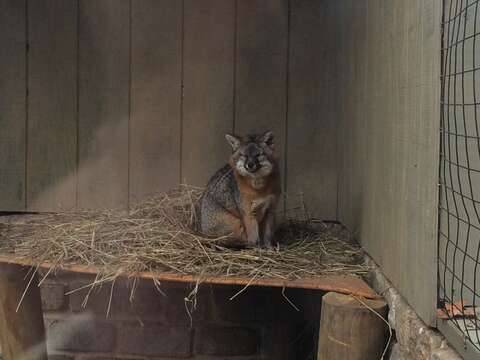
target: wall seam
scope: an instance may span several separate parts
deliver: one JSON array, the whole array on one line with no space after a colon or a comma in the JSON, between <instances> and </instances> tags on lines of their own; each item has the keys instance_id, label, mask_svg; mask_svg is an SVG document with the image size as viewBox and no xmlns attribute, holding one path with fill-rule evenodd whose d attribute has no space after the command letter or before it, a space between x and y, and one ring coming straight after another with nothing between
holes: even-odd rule
<instances>
[{"instance_id":1,"label":"wall seam","mask_svg":"<svg viewBox=\"0 0 480 360\"><path fill-rule=\"evenodd\" d=\"M24 173L24 205L26 212L28 209L28 173L29 151L28 141L29 137L29 133L28 129L29 125L29 53L30 49L29 38L29 27L28 4L28 0L25 0L25 66L25 136L25 145L24 152L25 150Z\"/></svg>"},{"instance_id":2,"label":"wall seam","mask_svg":"<svg viewBox=\"0 0 480 360\"><path fill-rule=\"evenodd\" d=\"M180 76L180 116L179 147L179 183L182 184L183 182L183 133L184 111L184 54L185 32L185 0L182 0L181 15L181 36L180 55L181 59Z\"/></svg>"},{"instance_id":3,"label":"wall seam","mask_svg":"<svg viewBox=\"0 0 480 360\"><path fill-rule=\"evenodd\" d=\"M79 57L80 51L80 0L77 0L77 12L76 16L77 24L77 31L76 38L77 36L76 53L76 158L75 181L75 207L78 208L79 206L79 180L80 158L80 55Z\"/></svg>"},{"instance_id":4,"label":"wall seam","mask_svg":"<svg viewBox=\"0 0 480 360\"><path fill-rule=\"evenodd\" d=\"M129 57L128 61L129 65L128 76L128 114L127 137L127 166L128 170L127 175L127 210L131 209L130 208L131 194L131 178L130 174L131 170L130 168L131 164L131 128L132 106L132 0L129 0L129 30Z\"/></svg>"},{"instance_id":5,"label":"wall seam","mask_svg":"<svg viewBox=\"0 0 480 360\"><path fill-rule=\"evenodd\" d=\"M286 83L285 92L285 122L284 129L285 137L284 158L283 167L284 165L284 170L283 189L285 195L287 191L287 174L288 154L289 116L289 91L290 79L289 75L290 59L290 39L291 31L290 27L291 17L291 5L290 0L287 0L287 16L286 57L286 64L285 85ZM283 204L284 212L286 215L287 207L287 196L283 196Z\"/></svg>"},{"instance_id":6,"label":"wall seam","mask_svg":"<svg viewBox=\"0 0 480 360\"><path fill-rule=\"evenodd\" d=\"M334 106L335 106L335 112L337 120L335 123L335 154L336 162L335 167L336 183L335 214L336 221L340 221L340 175L343 163L341 153L340 155L339 136L342 119L343 110L342 109L342 105L340 104L341 94L343 87L342 81L340 81L340 87L336 87L336 98ZM334 54L334 68L335 78L338 82L339 68L339 54L338 47L335 47ZM342 44L342 18L340 18L334 24L337 33L336 38L340 37L340 47Z\"/></svg>"},{"instance_id":7,"label":"wall seam","mask_svg":"<svg viewBox=\"0 0 480 360\"><path fill-rule=\"evenodd\" d=\"M236 120L236 83L237 61L237 44L238 38L237 34L238 28L238 0L234 0L234 15L233 48L233 87L232 91L233 95L232 104L232 134L235 134Z\"/></svg>"}]
</instances>

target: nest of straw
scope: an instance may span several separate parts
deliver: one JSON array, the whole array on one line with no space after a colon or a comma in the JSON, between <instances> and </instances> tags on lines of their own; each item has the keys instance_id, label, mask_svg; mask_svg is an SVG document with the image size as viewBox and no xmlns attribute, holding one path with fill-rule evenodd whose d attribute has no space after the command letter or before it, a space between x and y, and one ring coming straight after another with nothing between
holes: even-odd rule
<instances>
[{"instance_id":1,"label":"nest of straw","mask_svg":"<svg viewBox=\"0 0 480 360\"><path fill-rule=\"evenodd\" d=\"M287 217L277 231L278 246L271 249L259 248L232 249L222 245L222 239L205 238L191 229L195 219L195 204L201 193L201 189L183 186L178 189L137 204L129 213L114 211L81 211L12 217L10 221L0 224L0 253L36 264L48 262L59 268L66 265L82 265L95 266L101 275L110 279L115 275L149 271L155 273L168 273L213 276L236 276L250 278L303 279L329 274L342 275L363 275L368 271L360 247L352 241L348 232L340 225L324 223L306 218L304 206L300 204L301 215Z\"/></svg>"}]
</instances>

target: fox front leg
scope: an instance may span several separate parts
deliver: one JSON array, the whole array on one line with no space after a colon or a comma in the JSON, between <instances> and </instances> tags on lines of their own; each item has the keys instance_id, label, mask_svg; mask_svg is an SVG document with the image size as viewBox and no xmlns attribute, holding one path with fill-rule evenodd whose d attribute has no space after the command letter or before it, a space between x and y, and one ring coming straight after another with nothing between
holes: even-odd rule
<instances>
[{"instance_id":1,"label":"fox front leg","mask_svg":"<svg viewBox=\"0 0 480 360\"><path fill-rule=\"evenodd\" d=\"M273 245L274 234L275 228L275 216L274 212L270 211L268 211L265 216L265 218L263 224L263 242L265 246L270 247Z\"/></svg>"},{"instance_id":2,"label":"fox front leg","mask_svg":"<svg viewBox=\"0 0 480 360\"><path fill-rule=\"evenodd\" d=\"M257 219L254 216L248 215L244 217L245 233L246 231L247 242L252 245L256 245L260 243L259 234L259 227Z\"/></svg>"}]
</instances>

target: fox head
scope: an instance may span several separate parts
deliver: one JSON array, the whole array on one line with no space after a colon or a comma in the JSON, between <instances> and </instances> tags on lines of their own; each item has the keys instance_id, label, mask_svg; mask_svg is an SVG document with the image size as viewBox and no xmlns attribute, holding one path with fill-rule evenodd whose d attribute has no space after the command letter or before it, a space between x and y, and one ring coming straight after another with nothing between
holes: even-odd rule
<instances>
[{"instance_id":1,"label":"fox head","mask_svg":"<svg viewBox=\"0 0 480 360\"><path fill-rule=\"evenodd\" d=\"M273 132L268 131L261 135L248 135L241 137L228 134L225 135L227 141L232 148L233 152L230 158L230 164L235 171L242 176L255 179L269 176L274 172L276 165L276 157L274 149L274 137Z\"/></svg>"}]
</instances>

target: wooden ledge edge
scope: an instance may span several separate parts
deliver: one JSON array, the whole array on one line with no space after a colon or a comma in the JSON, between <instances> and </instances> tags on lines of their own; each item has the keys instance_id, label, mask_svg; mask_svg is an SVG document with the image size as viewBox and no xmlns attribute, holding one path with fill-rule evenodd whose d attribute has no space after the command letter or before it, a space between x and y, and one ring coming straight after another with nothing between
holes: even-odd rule
<instances>
[{"instance_id":1,"label":"wooden ledge edge","mask_svg":"<svg viewBox=\"0 0 480 360\"><path fill-rule=\"evenodd\" d=\"M169 282L198 283L196 282L223 285L258 286L271 287L294 288L314 290L331 291L349 295L357 296L369 299L377 299L381 297L361 278L353 275L325 275L314 278L310 278L295 280L287 280L268 278L252 278L220 276L201 276L186 274L143 272L123 272L119 271L117 275L123 277L136 277L148 279L154 279ZM88 274L98 274L101 270L95 266L70 264L62 265L57 265L49 262L45 262L38 264L32 261L24 259L16 258L12 256L0 255L0 263L9 264L15 264L50 269L54 268L60 270Z\"/></svg>"}]
</instances>

